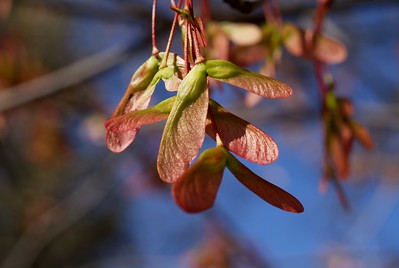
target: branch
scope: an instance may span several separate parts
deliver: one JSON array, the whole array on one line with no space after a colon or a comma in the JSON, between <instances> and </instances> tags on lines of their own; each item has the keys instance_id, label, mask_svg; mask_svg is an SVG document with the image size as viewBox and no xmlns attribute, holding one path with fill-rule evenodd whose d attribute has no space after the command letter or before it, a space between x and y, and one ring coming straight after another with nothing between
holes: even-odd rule
<instances>
[{"instance_id":1,"label":"branch","mask_svg":"<svg viewBox=\"0 0 399 268\"><path fill-rule=\"evenodd\" d=\"M120 63L126 59L132 46L133 40L129 40L128 42L116 45L99 53L75 62L66 67L60 69L32 80L0 91L0 112L16 107L57 92L68 87L84 81ZM141 42L146 42L149 40L145 40Z\"/></svg>"}]
</instances>

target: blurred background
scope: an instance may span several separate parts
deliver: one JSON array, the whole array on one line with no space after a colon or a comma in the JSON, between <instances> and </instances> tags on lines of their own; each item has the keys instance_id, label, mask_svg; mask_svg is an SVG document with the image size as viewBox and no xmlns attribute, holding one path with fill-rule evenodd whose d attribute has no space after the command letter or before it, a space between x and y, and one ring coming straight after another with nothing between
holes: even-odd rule
<instances>
[{"instance_id":1,"label":"blurred background","mask_svg":"<svg viewBox=\"0 0 399 268\"><path fill-rule=\"evenodd\" d=\"M216 91L213 97L231 111L256 125L271 135L279 145L280 155L276 162L267 166L246 164L256 173L293 194L304 204L305 212L297 215L281 211L260 200L226 172L214 208L201 214L190 215L183 212L175 205L170 193L170 186L160 181L156 172L156 158L164 122L143 127L132 146L119 155L106 150L103 123L110 115L122 96L134 72L150 55L151 1L115 0L0 0L0 268L34 268L215 267L399 267L399 74L399 3L395 1L337 1L327 18L325 29L328 34L342 41L350 51L346 62L329 68L336 80L339 95L351 98L356 108L355 118L370 130L374 140L374 149L368 152L356 144L351 157L351 178L343 184L351 206L349 210L342 209L332 186L324 195L318 190L322 171L322 139L320 116L320 99L311 64L285 53L277 76L295 89L294 97L284 100L264 100L253 109L243 105L243 91L227 88L222 92ZM284 18L305 27L311 25L316 1L281 1ZM215 20L262 22L262 13L241 14L221 1L212 1ZM159 1L158 18L159 48L164 47L173 15L168 1ZM156 103L164 98L162 85L156 91L152 102ZM181 50L176 39L174 51ZM203 147L213 146L207 139Z\"/></svg>"}]
</instances>

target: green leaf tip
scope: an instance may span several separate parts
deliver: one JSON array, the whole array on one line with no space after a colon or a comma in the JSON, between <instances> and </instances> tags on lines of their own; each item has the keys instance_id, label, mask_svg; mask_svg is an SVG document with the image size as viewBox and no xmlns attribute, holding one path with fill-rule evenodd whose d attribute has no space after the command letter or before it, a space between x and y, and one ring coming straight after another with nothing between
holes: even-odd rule
<instances>
[{"instance_id":1,"label":"green leaf tip","mask_svg":"<svg viewBox=\"0 0 399 268\"><path fill-rule=\"evenodd\" d=\"M239 87L261 96L267 98L286 98L292 95L293 91L291 87L284 83L278 80L244 69L228 61L224 60L209 60L205 62L206 66L206 71L209 76L214 79L219 81L228 83L234 86Z\"/></svg>"}]
</instances>

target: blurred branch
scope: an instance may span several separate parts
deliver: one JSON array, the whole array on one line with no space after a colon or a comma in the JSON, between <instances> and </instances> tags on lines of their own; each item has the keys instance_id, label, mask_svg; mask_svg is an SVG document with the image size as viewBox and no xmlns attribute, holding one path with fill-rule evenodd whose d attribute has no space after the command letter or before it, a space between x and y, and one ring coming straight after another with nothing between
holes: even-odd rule
<instances>
[{"instance_id":1,"label":"blurred branch","mask_svg":"<svg viewBox=\"0 0 399 268\"><path fill-rule=\"evenodd\" d=\"M94 209L110 192L113 188L114 184L113 176L108 173L108 169L112 164L112 157L97 161L98 166L94 168L95 174L88 176L79 187L61 202L45 213L40 216L37 221L30 224L11 250L0 268L27 268L32 267L35 261L47 244Z\"/></svg>"},{"instance_id":2,"label":"blurred branch","mask_svg":"<svg viewBox=\"0 0 399 268\"><path fill-rule=\"evenodd\" d=\"M57 92L70 86L80 83L122 62L128 57L130 49L132 45L132 39L130 41L116 45L106 50L73 63L68 66L24 83L0 91L0 112L13 108Z\"/></svg>"}]
</instances>

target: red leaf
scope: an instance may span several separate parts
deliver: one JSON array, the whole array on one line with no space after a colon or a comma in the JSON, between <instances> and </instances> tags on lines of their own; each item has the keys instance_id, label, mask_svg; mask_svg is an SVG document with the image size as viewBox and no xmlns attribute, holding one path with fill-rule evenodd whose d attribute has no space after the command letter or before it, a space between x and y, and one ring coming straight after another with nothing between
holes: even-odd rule
<instances>
[{"instance_id":1,"label":"red leaf","mask_svg":"<svg viewBox=\"0 0 399 268\"><path fill-rule=\"evenodd\" d=\"M109 131L106 132L106 142L108 149L115 153L117 153L121 152L127 148L133 141L137 135L138 129L134 129L136 130L133 130L121 133L117 133Z\"/></svg>"},{"instance_id":2,"label":"red leaf","mask_svg":"<svg viewBox=\"0 0 399 268\"><path fill-rule=\"evenodd\" d=\"M276 76L276 72L277 64L279 60L277 59L273 59L275 60L270 59L265 62L262 66L259 72L260 74L271 77L275 77ZM244 102L247 107L253 107L259 103L262 99L262 97L253 93L249 92L248 92L245 97L245 101Z\"/></svg>"},{"instance_id":3,"label":"red leaf","mask_svg":"<svg viewBox=\"0 0 399 268\"><path fill-rule=\"evenodd\" d=\"M266 98L286 98L292 95L293 93L292 89L284 83L275 79L241 68L234 64L228 61L222 60L207 60L206 63L206 70L208 75L212 78L219 81L225 82L230 84L247 90L258 95L262 96Z\"/></svg>"},{"instance_id":4,"label":"red leaf","mask_svg":"<svg viewBox=\"0 0 399 268\"><path fill-rule=\"evenodd\" d=\"M354 135L357 139L365 148L369 149L373 148L373 141L371 136L368 130L364 127L355 121L351 120L350 125L350 126L352 129Z\"/></svg>"},{"instance_id":5,"label":"red leaf","mask_svg":"<svg viewBox=\"0 0 399 268\"><path fill-rule=\"evenodd\" d=\"M328 36L324 35L318 35L316 38L316 48L314 52L314 57L319 60L328 64L337 64L343 62L347 57L348 53L346 47L340 42ZM313 39L313 32L309 31L307 34L309 35L308 39Z\"/></svg>"},{"instance_id":6,"label":"red leaf","mask_svg":"<svg viewBox=\"0 0 399 268\"><path fill-rule=\"evenodd\" d=\"M209 99L207 87L207 80L204 63L200 63L195 66L183 80L179 88L174 105L166 123L161 142L158 156L157 167L161 179L168 183L172 183L182 175L188 167L190 162L195 158L199 151L204 139L205 133L205 126Z\"/></svg>"},{"instance_id":7,"label":"red leaf","mask_svg":"<svg viewBox=\"0 0 399 268\"><path fill-rule=\"evenodd\" d=\"M299 213L304 211L302 204L293 196L287 192L280 188L275 185L268 182L255 174L233 156L230 153L226 163L227 167L238 180L246 187L265 201L274 206L286 211L295 213Z\"/></svg>"},{"instance_id":8,"label":"red leaf","mask_svg":"<svg viewBox=\"0 0 399 268\"><path fill-rule=\"evenodd\" d=\"M223 143L228 149L228 150L249 161L261 164L267 164L276 160L278 156L278 149L277 145L271 137L267 134L253 125L229 112L226 110L215 101L211 100L211 106L214 117L215 118L217 127L220 133L220 137ZM209 120L205 131L215 140L215 132Z\"/></svg>"},{"instance_id":9,"label":"red leaf","mask_svg":"<svg viewBox=\"0 0 399 268\"><path fill-rule=\"evenodd\" d=\"M314 33L310 30L305 31L292 24L286 23L283 28L283 31L286 37L284 41L284 44L286 48L292 55L300 57L304 57L310 59L316 59L322 62L329 64L335 64L343 62L347 57L347 51L344 45L338 41L330 37L323 35L318 35L315 40L315 45L313 44L314 40Z\"/></svg>"},{"instance_id":10,"label":"red leaf","mask_svg":"<svg viewBox=\"0 0 399 268\"><path fill-rule=\"evenodd\" d=\"M191 213L201 212L212 207L216 198L217 193L223 176L223 172L226 164L226 150L222 147L218 147L209 149L203 152L196 163L195 163L176 181L172 188L172 194L177 204L185 211Z\"/></svg>"},{"instance_id":11,"label":"red leaf","mask_svg":"<svg viewBox=\"0 0 399 268\"><path fill-rule=\"evenodd\" d=\"M158 72L159 62L153 55L142 65L137 70L133 75L126 91L113 113L112 116L115 116L139 109L143 109L147 107L151 97L152 93L147 91L153 79Z\"/></svg>"},{"instance_id":12,"label":"red leaf","mask_svg":"<svg viewBox=\"0 0 399 268\"><path fill-rule=\"evenodd\" d=\"M172 97L152 107L147 109L134 111L120 116L114 117L105 122L105 126L107 130L116 133L120 133L138 129L143 125L150 124L164 120L168 117L175 99L175 97Z\"/></svg>"}]
</instances>

